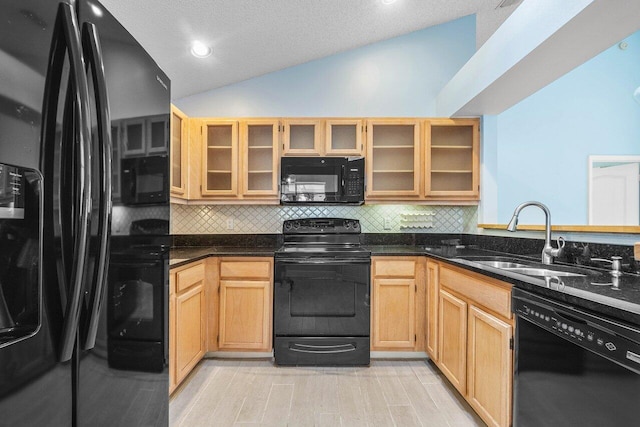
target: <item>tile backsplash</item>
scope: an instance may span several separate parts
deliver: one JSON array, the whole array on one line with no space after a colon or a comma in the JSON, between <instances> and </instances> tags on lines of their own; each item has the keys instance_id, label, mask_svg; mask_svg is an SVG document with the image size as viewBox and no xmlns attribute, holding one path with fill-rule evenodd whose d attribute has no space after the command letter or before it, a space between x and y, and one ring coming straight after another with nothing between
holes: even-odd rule
<instances>
[{"instance_id":1,"label":"tile backsplash","mask_svg":"<svg viewBox=\"0 0 640 427\"><path fill-rule=\"evenodd\" d=\"M171 234L262 234L281 233L283 221L287 219L314 217L331 217L359 219L364 233L396 233L401 232L422 233L464 233L475 232L477 225L477 206L374 205L352 206L288 206L252 205L187 205L171 204Z\"/></svg>"}]
</instances>

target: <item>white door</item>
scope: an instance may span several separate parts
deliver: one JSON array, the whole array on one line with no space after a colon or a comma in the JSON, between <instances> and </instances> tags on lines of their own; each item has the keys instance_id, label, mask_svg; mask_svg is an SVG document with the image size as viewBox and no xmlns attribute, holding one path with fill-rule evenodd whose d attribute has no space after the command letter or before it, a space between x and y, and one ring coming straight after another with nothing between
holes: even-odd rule
<instances>
[{"instance_id":1,"label":"white door","mask_svg":"<svg viewBox=\"0 0 640 427\"><path fill-rule=\"evenodd\" d=\"M589 225L640 225L640 188L639 184L640 172L640 163L630 163L621 165L591 169L592 176L589 201Z\"/></svg>"}]
</instances>

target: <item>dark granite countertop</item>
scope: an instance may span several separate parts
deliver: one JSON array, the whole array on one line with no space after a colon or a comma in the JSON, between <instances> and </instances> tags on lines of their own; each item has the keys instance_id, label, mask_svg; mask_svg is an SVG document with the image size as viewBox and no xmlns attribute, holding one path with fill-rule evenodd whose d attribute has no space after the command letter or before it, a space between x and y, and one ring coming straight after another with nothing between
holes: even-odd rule
<instances>
[{"instance_id":1,"label":"dark granite countertop","mask_svg":"<svg viewBox=\"0 0 640 427\"><path fill-rule=\"evenodd\" d=\"M640 275L626 273L621 277L617 289L611 285L612 278L607 269L592 269L595 274L586 276L566 276L547 279L529 276L471 262L462 258L472 256L506 256L534 263L540 261L538 256L513 255L495 251L490 251L474 245L447 246L435 245L401 245L393 244L387 245L365 244L364 247L371 251L372 256L428 256L444 262L500 280L510 283L516 287L573 305L639 325L640 325ZM177 247L170 251L170 267L175 268L197 260L212 256L273 256L278 247L274 246L260 247L214 246Z\"/></svg>"},{"instance_id":2,"label":"dark granite countertop","mask_svg":"<svg viewBox=\"0 0 640 427\"><path fill-rule=\"evenodd\" d=\"M236 256L259 257L273 257L277 248L273 247L243 247L221 246L195 246L193 247L184 247L172 248L170 252L170 268L174 268L202 259L212 256Z\"/></svg>"}]
</instances>

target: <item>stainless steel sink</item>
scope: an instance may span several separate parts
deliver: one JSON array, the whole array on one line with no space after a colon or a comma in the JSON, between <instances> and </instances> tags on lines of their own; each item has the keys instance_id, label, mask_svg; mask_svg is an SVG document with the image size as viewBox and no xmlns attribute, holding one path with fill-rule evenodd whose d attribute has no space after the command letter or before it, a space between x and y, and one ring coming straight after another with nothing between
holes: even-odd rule
<instances>
[{"instance_id":1,"label":"stainless steel sink","mask_svg":"<svg viewBox=\"0 0 640 427\"><path fill-rule=\"evenodd\" d=\"M523 268L529 267L528 265L519 263L520 262L500 261L480 260L478 261L473 261L476 263L496 268L504 269Z\"/></svg>"},{"instance_id":2,"label":"stainless steel sink","mask_svg":"<svg viewBox=\"0 0 640 427\"><path fill-rule=\"evenodd\" d=\"M597 276L602 274L601 272L581 267L566 265L551 264L549 265L534 261L526 260L515 257L505 256L464 256L457 259L463 263L472 265L475 264L489 267L524 275L538 277L576 277Z\"/></svg>"},{"instance_id":3,"label":"stainless steel sink","mask_svg":"<svg viewBox=\"0 0 640 427\"><path fill-rule=\"evenodd\" d=\"M585 277L587 274L582 274L565 271L559 271L561 270L543 268L525 267L517 267L515 268L500 268L504 270L526 275L530 276L547 277L565 277L569 276L576 277Z\"/></svg>"}]
</instances>

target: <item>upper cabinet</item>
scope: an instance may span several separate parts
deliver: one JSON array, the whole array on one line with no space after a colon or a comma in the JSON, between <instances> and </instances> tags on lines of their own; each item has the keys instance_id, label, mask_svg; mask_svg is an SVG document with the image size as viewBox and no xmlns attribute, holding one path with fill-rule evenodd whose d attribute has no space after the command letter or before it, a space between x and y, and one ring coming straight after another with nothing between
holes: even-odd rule
<instances>
[{"instance_id":1,"label":"upper cabinet","mask_svg":"<svg viewBox=\"0 0 640 427\"><path fill-rule=\"evenodd\" d=\"M283 122L283 155L302 156L319 156L323 154L323 150L321 136L322 131L321 120L313 119L285 119Z\"/></svg>"},{"instance_id":2,"label":"upper cabinet","mask_svg":"<svg viewBox=\"0 0 640 427\"><path fill-rule=\"evenodd\" d=\"M213 197L230 200L255 199L278 200L278 164L279 120L248 119L243 121L225 120L202 120L200 134L202 139L201 170L201 187L199 197L204 198Z\"/></svg>"},{"instance_id":3,"label":"upper cabinet","mask_svg":"<svg viewBox=\"0 0 640 427\"><path fill-rule=\"evenodd\" d=\"M451 203L470 204L479 201L479 119L381 118L189 118L174 107L171 117L171 191L176 203L248 203L279 204L280 156L364 156L366 164L365 203L409 202L414 203ZM118 132L125 155L149 155L161 149L162 122L153 117L120 123Z\"/></svg>"},{"instance_id":4,"label":"upper cabinet","mask_svg":"<svg viewBox=\"0 0 640 427\"><path fill-rule=\"evenodd\" d=\"M364 152L363 131L364 131L363 120L359 119L328 119L324 121L325 123L325 155L348 156L363 156Z\"/></svg>"},{"instance_id":5,"label":"upper cabinet","mask_svg":"<svg viewBox=\"0 0 640 427\"><path fill-rule=\"evenodd\" d=\"M278 160L279 122L275 120L248 120L240 123L241 154L242 164L240 169L242 177L242 196L264 197L278 197Z\"/></svg>"},{"instance_id":6,"label":"upper cabinet","mask_svg":"<svg viewBox=\"0 0 640 427\"><path fill-rule=\"evenodd\" d=\"M187 164L188 150L188 120L187 116L172 104L171 113L171 159L170 180L171 194L180 197L185 197L187 190L187 172L188 168Z\"/></svg>"},{"instance_id":7,"label":"upper cabinet","mask_svg":"<svg viewBox=\"0 0 640 427\"><path fill-rule=\"evenodd\" d=\"M282 155L287 156L364 156L364 142L363 138L364 128L362 119L335 118L327 119L283 119L283 147Z\"/></svg>"},{"instance_id":8,"label":"upper cabinet","mask_svg":"<svg viewBox=\"0 0 640 427\"><path fill-rule=\"evenodd\" d=\"M202 146L201 169L201 196L237 196L238 158L238 122L227 120L204 120L201 126Z\"/></svg>"},{"instance_id":9,"label":"upper cabinet","mask_svg":"<svg viewBox=\"0 0 640 427\"><path fill-rule=\"evenodd\" d=\"M477 199L479 195L479 121L475 119L436 119L425 121L425 157L426 161L424 178L425 192L425 197L458 198L468 198Z\"/></svg>"},{"instance_id":10,"label":"upper cabinet","mask_svg":"<svg viewBox=\"0 0 640 427\"><path fill-rule=\"evenodd\" d=\"M420 155L421 151L420 132L420 124L418 120L391 119L375 119L367 121L367 144L366 171L368 184L366 191L366 199L396 199L417 198L420 194Z\"/></svg>"}]
</instances>

